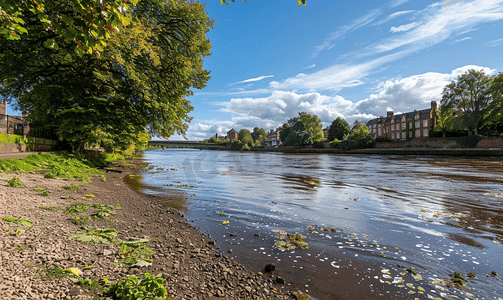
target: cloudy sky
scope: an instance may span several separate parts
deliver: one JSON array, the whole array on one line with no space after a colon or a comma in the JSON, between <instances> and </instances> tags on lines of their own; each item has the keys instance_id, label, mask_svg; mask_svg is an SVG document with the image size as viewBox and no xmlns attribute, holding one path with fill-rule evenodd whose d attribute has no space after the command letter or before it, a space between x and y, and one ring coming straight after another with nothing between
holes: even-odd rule
<instances>
[{"instance_id":1,"label":"cloudy sky","mask_svg":"<svg viewBox=\"0 0 503 300\"><path fill-rule=\"evenodd\" d=\"M301 111L318 115L326 128L338 115L351 123L355 120L364 120L383 115L390 109L396 113L428 108L432 100L439 102L443 87L467 70L473 68L493 74L503 71L503 0L481 0L471 1L447 0L438 2L403 0L380 1L358 0L353 1L309 0L307 7L299 7L296 0L247 0L220 6L217 0L207 0L207 11L215 20L215 27L208 35L213 45L212 56L205 59L205 67L211 71L211 79L204 90L196 90L191 100L194 106L193 119L186 136L190 140L201 140L217 133L224 135L231 129L262 127L267 130L277 127ZM182 138L174 135L171 140Z\"/></svg>"},{"instance_id":2,"label":"cloudy sky","mask_svg":"<svg viewBox=\"0 0 503 300\"><path fill-rule=\"evenodd\" d=\"M204 65L212 73L206 89L196 91L190 99L194 107L193 118L186 136L190 140L201 140L217 133L224 135L231 129L262 127L267 130L277 127L301 111L318 115L326 128L338 115L351 123L355 120L365 120L386 114L387 109L396 113L428 108L432 100L439 102L442 89L448 83L469 69L483 70L490 75L503 71L503 0L447 0L438 2L405 0L375 1L367 0L342 1L328 0L308 0L307 7L297 5L297 0L237 0L229 5L220 5L218 0L206 0L208 15L215 19L215 25L208 35L212 43L212 55L206 58ZM183 139L174 135L170 140Z\"/></svg>"}]
</instances>

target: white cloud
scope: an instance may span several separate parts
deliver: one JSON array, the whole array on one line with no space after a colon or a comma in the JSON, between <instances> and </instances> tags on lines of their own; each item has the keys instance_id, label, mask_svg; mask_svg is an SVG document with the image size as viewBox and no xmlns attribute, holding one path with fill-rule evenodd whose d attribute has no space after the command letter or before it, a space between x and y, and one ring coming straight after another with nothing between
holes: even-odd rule
<instances>
[{"instance_id":1,"label":"white cloud","mask_svg":"<svg viewBox=\"0 0 503 300\"><path fill-rule=\"evenodd\" d=\"M468 65L453 70L449 73L440 73L432 72L384 81L376 84L375 91L366 98L356 102L351 101L340 96L327 96L316 92L306 93L299 93L283 91L274 91L268 97L252 98L235 98L221 104L225 107L221 110L236 115L230 121L208 120L196 120L190 127L187 135L190 140L199 140L210 137L217 133L224 135L232 128L238 130L242 128L252 129L257 126L268 130L278 127L290 118L295 116L302 111L317 115L326 127L336 118L340 116L351 123L357 120L364 121L378 116L385 115L387 110L391 109L397 113L429 108L431 101L440 102L442 90L449 83L470 69L481 70L490 75L496 73L494 69L473 65Z\"/></svg>"},{"instance_id":2,"label":"white cloud","mask_svg":"<svg viewBox=\"0 0 503 300\"><path fill-rule=\"evenodd\" d=\"M260 81L264 79L274 77L274 75L269 75L265 76L262 76L254 78L248 79L241 81L235 83L235 84L244 83Z\"/></svg>"},{"instance_id":3,"label":"white cloud","mask_svg":"<svg viewBox=\"0 0 503 300\"><path fill-rule=\"evenodd\" d=\"M390 32L396 33L397 32L401 32L408 31L419 25L419 23L418 22L415 22L411 23L403 25L396 27L392 26L390 29Z\"/></svg>"},{"instance_id":4,"label":"white cloud","mask_svg":"<svg viewBox=\"0 0 503 300\"><path fill-rule=\"evenodd\" d=\"M303 69L310 69L316 67L316 64L313 64L309 66Z\"/></svg>"},{"instance_id":5,"label":"white cloud","mask_svg":"<svg viewBox=\"0 0 503 300\"><path fill-rule=\"evenodd\" d=\"M410 0L394 0L388 5L391 7L396 7L401 5L409 1Z\"/></svg>"},{"instance_id":6,"label":"white cloud","mask_svg":"<svg viewBox=\"0 0 503 300\"><path fill-rule=\"evenodd\" d=\"M371 22L381 13L380 10L373 10L364 16L360 18L355 20L348 24L341 27L337 30L331 33L325 40L321 45L315 46L315 49L311 57L315 57L322 51L331 49L335 46L334 41L342 37L348 33L350 33L362 27L363 27Z\"/></svg>"},{"instance_id":7,"label":"white cloud","mask_svg":"<svg viewBox=\"0 0 503 300\"><path fill-rule=\"evenodd\" d=\"M499 44L503 43L503 39L496 39L498 40L494 40L487 43L489 47L494 47L498 45Z\"/></svg>"},{"instance_id":8,"label":"white cloud","mask_svg":"<svg viewBox=\"0 0 503 300\"><path fill-rule=\"evenodd\" d=\"M459 39L454 41L453 44L456 43L461 42L466 40L470 40L473 38L471 37L464 37L466 38Z\"/></svg>"},{"instance_id":9,"label":"white cloud","mask_svg":"<svg viewBox=\"0 0 503 300\"><path fill-rule=\"evenodd\" d=\"M399 11L394 13L390 15L386 18L380 21L373 24L374 26L381 25L391 20L403 15L409 14L414 12L414 10L409 10L405 11Z\"/></svg>"}]
</instances>

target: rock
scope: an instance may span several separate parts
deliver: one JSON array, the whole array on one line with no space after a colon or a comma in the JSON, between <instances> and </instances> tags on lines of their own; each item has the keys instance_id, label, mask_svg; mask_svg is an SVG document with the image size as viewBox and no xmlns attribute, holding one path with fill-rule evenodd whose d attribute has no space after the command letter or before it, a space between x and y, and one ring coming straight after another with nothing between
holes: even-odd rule
<instances>
[{"instance_id":1,"label":"rock","mask_svg":"<svg viewBox=\"0 0 503 300\"><path fill-rule=\"evenodd\" d=\"M266 264L264 268L264 271L267 272L271 272L275 271L275 264L273 263L268 263L270 264Z\"/></svg>"},{"instance_id":2,"label":"rock","mask_svg":"<svg viewBox=\"0 0 503 300\"><path fill-rule=\"evenodd\" d=\"M108 256L113 254L113 252L107 249L104 249L103 254L104 256Z\"/></svg>"},{"instance_id":3,"label":"rock","mask_svg":"<svg viewBox=\"0 0 503 300\"><path fill-rule=\"evenodd\" d=\"M279 284L284 284L285 282L284 278L278 276L277 278L276 276L275 282Z\"/></svg>"},{"instance_id":4,"label":"rock","mask_svg":"<svg viewBox=\"0 0 503 300\"><path fill-rule=\"evenodd\" d=\"M252 289L250 286L245 286L245 290L249 293L251 293Z\"/></svg>"}]
</instances>

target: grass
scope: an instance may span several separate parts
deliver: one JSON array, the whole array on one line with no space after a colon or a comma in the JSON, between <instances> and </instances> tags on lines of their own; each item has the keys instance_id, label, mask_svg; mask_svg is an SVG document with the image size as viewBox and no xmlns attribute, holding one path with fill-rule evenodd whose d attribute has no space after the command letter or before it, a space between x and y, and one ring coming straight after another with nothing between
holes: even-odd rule
<instances>
[{"instance_id":1,"label":"grass","mask_svg":"<svg viewBox=\"0 0 503 300\"><path fill-rule=\"evenodd\" d=\"M37 266L38 268L42 268L43 270L43 274L39 276L38 277L44 280L51 281L55 278L61 278L66 277L70 274L67 271L62 269L58 267L51 268L43 266Z\"/></svg>"},{"instance_id":2,"label":"grass","mask_svg":"<svg viewBox=\"0 0 503 300\"><path fill-rule=\"evenodd\" d=\"M118 233L116 229L112 228L100 229L90 228L90 229L70 235L70 238L74 238L83 243L91 244L108 243L114 243L118 241L116 237Z\"/></svg>"},{"instance_id":3,"label":"grass","mask_svg":"<svg viewBox=\"0 0 503 300\"><path fill-rule=\"evenodd\" d=\"M81 185L76 184L72 184L69 186L63 186L62 188L66 190L76 191L79 190L80 186Z\"/></svg>"},{"instance_id":4,"label":"grass","mask_svg":"<svg viewBox=\"0 0 503 300\"><path fill-rule=\"evenodd\" d=\"M70 219L73 224L81 226L87 226L88 223L87 223L90 219L89 217L85 216L83 216L78 214L73 216Z\"/></svg>"},{"instance_id":5,"label":"grass","mask_svg":"<svg viewBox=\"0 0 503 300\"><path fill-rule=\"evenodd\" d=\"M90 176L98 175L102 175L104 174L93 167L93 163L86 160L68 156L45 153L43 154L32 154L22 159L0 159L0 172L7 173L22 173L34 171L44 174L46 178L54 178L77 179L86 182L90 182Z\"/></svg>"},{"instance_id":6,"label":"grass","mask_svg":"<svg viewBox=\"0 0 503 300\"><path fill-rule=\"evenodd\" d=\"M133 243L123 242L120 246L120 254L122 258L118 262L118 264L127 265L132 265L136 264L141 260L148 262L152 262L152 260L148 258L156 253L151 248L142 243Z\"/></svg>"}]
</instances>

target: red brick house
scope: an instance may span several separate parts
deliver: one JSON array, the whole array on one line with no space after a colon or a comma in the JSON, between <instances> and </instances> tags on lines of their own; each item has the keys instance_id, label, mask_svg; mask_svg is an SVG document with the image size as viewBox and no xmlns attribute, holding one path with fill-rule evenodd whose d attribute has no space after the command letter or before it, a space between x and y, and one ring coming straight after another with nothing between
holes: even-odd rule
<instances>
[{"instance_id":1,"label":"red brick house","mask_svg":"<svg viewBox=\"0 0 503 300\"><path fill-rule=\"evenodd\" d=\"M373 132L376 137L386 138L393 141L410 139L415 138L430 138L437 121L436 115L437 101L431 101L431 108L427 109L394 115L394 111L388 111L386 117L381 116L381 117L375 119L369 120L366 124L372 134Z\"/></svg>"},{"instance_id":2,"label":"red brick house","mask_svg":"<svg viewBox=\"0 0 503 300\"><path fill-rule=\"evenodd\" d=\"M227 132L227 139L229 139L231 141L237 141L238 139L238 133L235 129L231 129L231 130Z\"/></svg>"}]
</instances>

